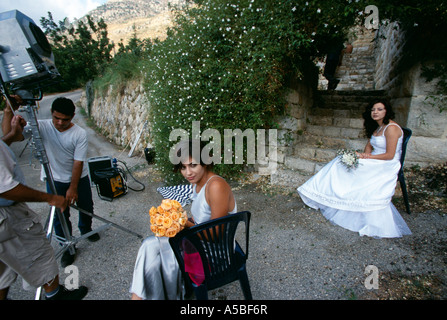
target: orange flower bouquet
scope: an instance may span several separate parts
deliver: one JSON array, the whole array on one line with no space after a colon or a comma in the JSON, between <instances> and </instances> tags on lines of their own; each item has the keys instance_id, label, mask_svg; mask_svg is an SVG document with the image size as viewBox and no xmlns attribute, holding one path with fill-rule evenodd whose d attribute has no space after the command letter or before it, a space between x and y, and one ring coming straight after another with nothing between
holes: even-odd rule
<instances>
[{"instance_id":1,"label":"orange flower bouquet","mask_svg":"<svg viewBox=\"0 0 447 320\"><path fill-rule=\"evenodd\" d=\"M179 232L183 229L186 224L187 220L187 214L183 209L180 203L176 200L164 199L159 207L152 207L149 211L151 225L150 230L158 237L173 237Z\"/></svg>"}]
</instances>

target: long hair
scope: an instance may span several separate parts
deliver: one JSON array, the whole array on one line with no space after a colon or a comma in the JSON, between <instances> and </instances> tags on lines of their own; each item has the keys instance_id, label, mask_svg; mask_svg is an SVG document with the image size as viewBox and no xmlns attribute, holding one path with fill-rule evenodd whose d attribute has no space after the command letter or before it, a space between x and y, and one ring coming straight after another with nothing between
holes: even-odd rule
<instances>
[{"instance_id":1,"label":"long hair","mask_svg":"<svg viewBox=\"0 0 447 320\"><path fill-rule=\"evenodd\" d=\"M389 120L394 118L395 114L390 103L385 99L378 99L373 101L366 106L365 110L362 115L364 120L364 128L366 137L369 139L377 128L378 128L378 124L377 123L371 116L371 112L372 108L375 104L380 103L384 105L386 112L386 114L383 120L383 122L385 125L389 123Z\"/></svg>"}]
</instances>

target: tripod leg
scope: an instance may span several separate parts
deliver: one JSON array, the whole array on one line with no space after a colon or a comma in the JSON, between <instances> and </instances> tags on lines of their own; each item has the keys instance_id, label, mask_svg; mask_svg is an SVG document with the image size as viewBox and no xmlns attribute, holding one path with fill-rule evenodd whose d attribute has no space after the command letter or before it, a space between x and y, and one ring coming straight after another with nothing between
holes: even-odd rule
<instances>
[{"instance_id":1,"label":"tripod leg","mask_svg":"<svg viewBox=\"0 0 447 320\"><path fill-rule=\"evenodd\" d=\"M28 140L26 144L22 150L19 156L19 159L21 157L28 146L31 138L29 139Z\"/></svg>"},{"instance_id":2,"label":"tripod leg","mask_svg":"<svg viewBox=\"0 0 447 320\"><path fill-rule=\"evenodd\" d=\"M109 224L123 231L127 232L136 236L139 238L143 238L141 235L134 232L121 226L114 223L108 220L89 212L82 209L74 205L71 205L72 208L77 210L83 213L91 216L101 221Z\"/></svg>"},{"instance_id":3,"label":"tripod leg","mask_svg":"<svg viewBox=\"0 0 447 320\"><path fill-rule=\"evenodd\" d=\"M40 300L42 293L42 287L40 287L36 290L35 299L36 300Z\"/></svg>"},{"instance_id":4,"label":"tripod leg","mask_svg":"<svg viewBox=\"0 0 447 320\"><path fill-rule=\"evenodd\" d=\"M54 219L56 207L52 206L50 210L50 214L47 219L46 226L46 234L47 238L51 241L53 228L54 223Z\"/></svg>"}]
</instances>

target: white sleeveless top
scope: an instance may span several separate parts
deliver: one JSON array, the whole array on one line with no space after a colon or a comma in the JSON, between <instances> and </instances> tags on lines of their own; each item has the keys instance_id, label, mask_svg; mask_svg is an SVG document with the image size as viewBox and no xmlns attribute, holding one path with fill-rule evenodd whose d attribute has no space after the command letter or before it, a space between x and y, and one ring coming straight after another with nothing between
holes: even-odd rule
<instances>
[{"instance_id":1,"label":"white sleeveless top","mask_svg":"<svg viewBox=\"0 0 447 320\"><path fill-rule=\"evenodd\" d=\"M384 134L389 125L393 125L397 126L401 131L402 133L398 140L395 153L394 158L393 160L397 160L400 161L401 154L402 152L403 132L400 126L394 123L389 123L391 124L386 125L381 135L377 136L372 135L370 141L370 142L373 147L372 155L373 154L381 154L386 152L386 138Z\"/></svg>"},{"instance_id":2,"label":"white sleeveless top","mask_svg":"<svg viewBox=\"0 0 447 320\"><path fill-rule=\"evenodd\" d=\"M191 213L193 217L196 224L199 224L211 220L211 209L209 205L206 200L205 194L206 186L210 179L217 177L223 179L222 177L215 175L210 177L207 181L202 188L198 194L196 191L196 185L193 186L193 192L190 197L193 201L191 207ZM235 199L235 205L233 210L228 214L233 214L237 212L237 205Z\"/></svg>"}]
</instances>

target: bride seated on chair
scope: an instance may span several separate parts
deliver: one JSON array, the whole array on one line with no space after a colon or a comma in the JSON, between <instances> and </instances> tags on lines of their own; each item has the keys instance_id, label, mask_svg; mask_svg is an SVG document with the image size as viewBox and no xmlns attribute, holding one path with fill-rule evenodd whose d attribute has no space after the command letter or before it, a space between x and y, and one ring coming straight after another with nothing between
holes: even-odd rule
<instances>
[{"instance_id":1,"label":"bride seated on chair","mask_svg":"<svg viewBox=\"0 0 447 320\"><path fill-rule=\"evenodd\" d=\"M359 164L357 168L352 170L347 170L337 157L330 162L304 184L298 188L298 192L305 204L315 209L319 209L328 220L337 225L360 234L378 238L391 238L411 234L410 230L391 201L397 182L397 175L401 167L400 160L402 148L403 132L400 126L392 120L394 113L390 104L383 100L371 102L363 114L365 131L368 140L363 153L358 154Z\"/></svg>"}]
</instances>

